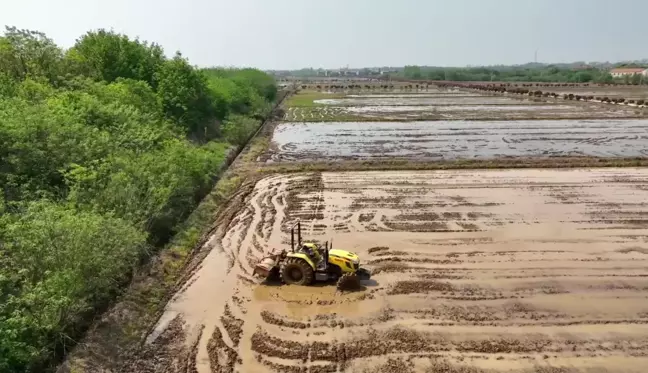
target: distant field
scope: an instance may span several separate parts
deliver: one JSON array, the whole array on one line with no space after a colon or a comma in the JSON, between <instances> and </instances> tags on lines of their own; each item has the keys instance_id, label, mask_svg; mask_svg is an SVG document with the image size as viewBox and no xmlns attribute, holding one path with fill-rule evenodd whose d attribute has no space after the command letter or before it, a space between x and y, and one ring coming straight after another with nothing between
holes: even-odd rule
<instances>
[{"instance_id":1,"label":"distant field","mask_svg":"<svg viewBox=\"0 0 648 373\"><path fill-rule=\"evenodd\" d=\"M648 155L648 120L544 120L539 121L462 121L402 122L349 122L287 123L276 126L273 138L277 151L272 157L273 161L368 159L398 157L417 159L483 159L503 157L560 156L631 157Z\"/></svg>"},{"instance_id":2,"label":"distant field","mask_svg":"<svg viewBox=\"0 0 648 373\"><path fill-rule=\"evenodd\" d=\"M507 120L570 119L625 118L640 118L648 116L648 110L618 105L604 105L597 103L589 103L540 98L532 98L525 96L506 96L486 95L458 90L431 89L418 93L380 93L364 92L360 93L342 92L337 93L305 91L291 97L286 106L284 120L292 122L353 121L405 121L428 120Z\"/></svg>"},{"instance_id":3,"label":"distant field","mask_svg":"<svg viewBox=\"0 0 648 373\"><path fill-rule=\"evenodd\" d=\"M550 83L526 82L461 82L464 83L486 85L494 85L505 84L512 88L528 88L528 89L559 93L559 94L570 93L583 96L599 96L613 98L621 98L637 100L639 99L648 100L648 85L603 85L592 83L562 83L558 84Z\"/></svg>"},{"instance_id":4,"label":"distant field","mask_svg":"<svg viewBox=\"0 0 648 373\"><path fill-rule=\"evenodd\" d=\"M346 97L345 93L320 92L308 91L306 92L301 92L300 94L294 95L288 98L285 105L288 107L310 107L312 106L325 105L320 103L315 103L316 100L333 99Z\"/></svg>"},{"instance_id":5,"label":"distant field","mask_svg":"<svg viewBox=\"0 0 648 373\"><path fill-rule=\"evenodd\" d=\"M633 87L555 87L547 88L548 91L559 93L568 93L591 96L600 96L612 98L621 98L637 100L639 99L648 100L648 87L644 86L635 86Z\"/></svg>"}]
</instances>

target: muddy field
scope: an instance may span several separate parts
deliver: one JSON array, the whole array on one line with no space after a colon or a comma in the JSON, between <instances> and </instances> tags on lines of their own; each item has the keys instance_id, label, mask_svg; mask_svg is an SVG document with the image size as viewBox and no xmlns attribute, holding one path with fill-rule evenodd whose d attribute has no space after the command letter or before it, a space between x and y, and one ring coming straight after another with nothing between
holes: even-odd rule
<instances>
[{"instance_id":1,"label":"muddy field","mask_svg":"<svg viewBox=\"0 0 648 373\"><path fill-rule=\"evenodd\" d=\"M521 156L558 156L579 155L605 157L628 157L648 155L646 145L648 138L648 120L560 120L546 121L444 121L422 122L362 122L283 123L276 127L273 138L276 148L271 157L273 161L360 159L399 157L434 160L463 158L467 159Z\"/></svg>"},{"instance_id":2,"label":"muddy field","mask_svg":"<svg viewBox=\"0 0 648 373\"><path fill-rule=\"evenodd\" d=\"M535 103L529 102L528 104L474 105L391 105L347 106L337 107L333 106L297 107L291 107L286 110L283 120L293 122L351 121L414 121L437 120L507 120L572 119L633 118L644 117L645 113L632 108L603 105L596 103L578 103L569 105L543 102Z\"/></svg>"},{"instance_id":3,"label":"muddy field","mask_svg":"<svg viewBox=\"0 0 648 373\"><path fill-rule=\"evenodd\" d=\"M540 88L551 92L572 94L590 96L599 96L613 98L621 98L637 100L648 100L648 86L621 86L601 87L591 86L589 87L554 87Z\"/></svg>"},{"instance_id":4,"label":"muddy field","mask_svg":"<svg viewBox=\"0 0 648 373\"><path fill-rule=\"evenodd\" d=\"M413 94L406 97L350 97L331 99L319 99L314 101L315 104L338 106L391 106L406 105L410 106L415 105L497 105L501 104L512 105L527 105L533 101L525 99L518 99L506 97L488 96L478 96L470 94L466 95L455 94L451 95L425 96Z\"/></svg>"},{"instance_id":5,"label":"muddy field","mask_svg":"<svg viewBox=\"0 0 648 373\"><path fill-rule=\"evenodd\" d=\"M625 168L554 170L365 171L279 174L255 173L285 166L300 168L308 162L330 171L332 160L370 160L374 166L398 159L422 161L489 159L495 163L525 157L564 160L559 156L618 157L647 157L648 121L641 110L613 105L509 97L427 87L423 92L304 92L289 99L284 109L285 123L271 123L266 129L271 136L267 153L244 166L254 170L255 182L246 181L218 218L213 235L201 250L209 253L168 304L142 350L134 355L124 372L181 373L287 372L292 373L574 373L643 372L648 360L648 169ZM273 248L289 248L289 226L300 219L304 236L321 242L332 239L334 247L355 251L374 275L360 291L339 293L333 284L298 287L263 282L251 276L255 262Z\"/></svg>"},{"instance_id":6,"label":"muddy field","mask_svg":"<svg viewBox=\"0 0 648 373\"><path fill-rule=\"evenodd\" d=\"M571 171L535 170L404 172L363 172L283 175L269 177L258 182L220 240L216 235L208 244L213 250L182 291L170 302L142 360L132 366L138 371L155 371L155 367L186 367L195 372L544 372L643 372L648 356L648 169L596 169ZM270 248L288 245L287 227L298 219L302 220L305 236L322 241L333 238L335 247L356 251L374 275L361 292L336 293L333 285L302 287L262 285L250 276L255 258Z\"/></svg>"},{"instance_id":7,"label":"muddy field","mask_svg":"<svg viewBox=\"0 0 648 373\"><path fill-rule=\"evenodd\" d=\"M569 83L569 84L558 83L524 82L502 82L498 81L488 82L481 82L475 81L473 82L464 82L468 84L504 86L512 88L525 88L535 90L540 90L550 92L555 92L561 94L570 94L585 96L606 96L610 98L643 99L648 100L648 85L609 85L592 83L578 84Z\"/></svg>"},{"instance_id":8,"label":"muddy field","mask_svg":"<svg viewBox=\"0 0 648 373\"><path fill-rule=\"evenodd\" d=\"M324 92L304 91L291 98L285 110L284 120L291 122L379 121L469 120L525 120L570 119L645 118L648 114L647 110L633 106L617 105L607 105L596 102L583 102L541 97L515 96L504 96L497 94L481 94L466 90L431 88L421 92L416 91L405 93L378 93Z\"/></svg>"}]
</instances>

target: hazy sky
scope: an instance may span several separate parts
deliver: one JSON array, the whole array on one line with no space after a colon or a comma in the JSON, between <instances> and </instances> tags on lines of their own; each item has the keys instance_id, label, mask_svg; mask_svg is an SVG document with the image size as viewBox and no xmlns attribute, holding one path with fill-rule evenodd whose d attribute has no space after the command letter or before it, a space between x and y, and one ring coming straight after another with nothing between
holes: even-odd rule
<instances>
[{"instance_id":1,"label":"hazy sky","mask_svg":"<svg viewBox=\"0 0 648 373\"><path fill-rule=\"evenodd\" d=\"M533 61L536 48L539 62L614 61L648 57L648 0L626 0L618 3L604 0L279 0L0 0L0 24L43 31L65 48L73 45L76 38L91 29L107 28L161 44L169 55L179 49L194 65L252 66L267 69L311 67L333 68L348 65L352 67L416 64L454 66L523 63Z\"/></svg>"}]
</instances>

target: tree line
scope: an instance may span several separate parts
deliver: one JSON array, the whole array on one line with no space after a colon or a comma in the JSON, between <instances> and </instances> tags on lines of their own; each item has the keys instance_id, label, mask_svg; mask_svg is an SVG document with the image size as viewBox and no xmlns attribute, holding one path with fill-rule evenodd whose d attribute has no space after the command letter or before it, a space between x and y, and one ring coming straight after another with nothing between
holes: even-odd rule
<instances>
[{"instance_id":1,"label":"tree line","mask_svg":"<svg viewBox=\"0 0 648 373\"><path fill-rule=\"evenodd\" d=\"M198 69L179 53L169 58L160 46L106 30L91 31L80 37L70 49L64 50L41 32L8 27L0 40L0 372L40 372L51 367L54 358L62 355L80 336L98 310L110 303L129 280L135 268L170 239L180 224L212 187L220 167L231 150L242 145L269 113L278 91L273 78L256 69Z\"/></svg>"},{"instance_id":2,"label":"tree line","mask_svg":"<svg viewBox=\"0 0 648 373\"><path fill-rule=\"evenodd\" d=\"M491 68L485 67L463 68L447 68L412 66L406 66L397 76L408 79L417 79L451 81L492 81L515 82L540 82L585 83L589 82L596 83L614 83L615 81L608 71L595 68L578 69L560 68L556 66L548 65L549 66L541 65L532 67L525 67Z\"/></svg>"}]
</instances>

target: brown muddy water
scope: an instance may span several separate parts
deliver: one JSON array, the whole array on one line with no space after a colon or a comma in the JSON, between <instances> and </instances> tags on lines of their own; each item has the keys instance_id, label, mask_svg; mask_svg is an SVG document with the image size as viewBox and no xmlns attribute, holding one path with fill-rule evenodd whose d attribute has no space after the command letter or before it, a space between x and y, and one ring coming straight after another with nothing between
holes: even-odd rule
<instances>
[{"instance_id":1,"label":"brown muddy water","mask_svg":"<svg viewBox=\"0 0 648 373\"><path fill-rule=\"evenodd\" d=\"M274 130L273 141L277 150L272 156L272 161L356 159L395 157L405 157L435 159L482 159L517 156L559 156L576 155L606 157L627 157L648 155L648 120L531 120L527 121L467 121L369 122L281 123Z\"/></svg>"}]
</instances>

